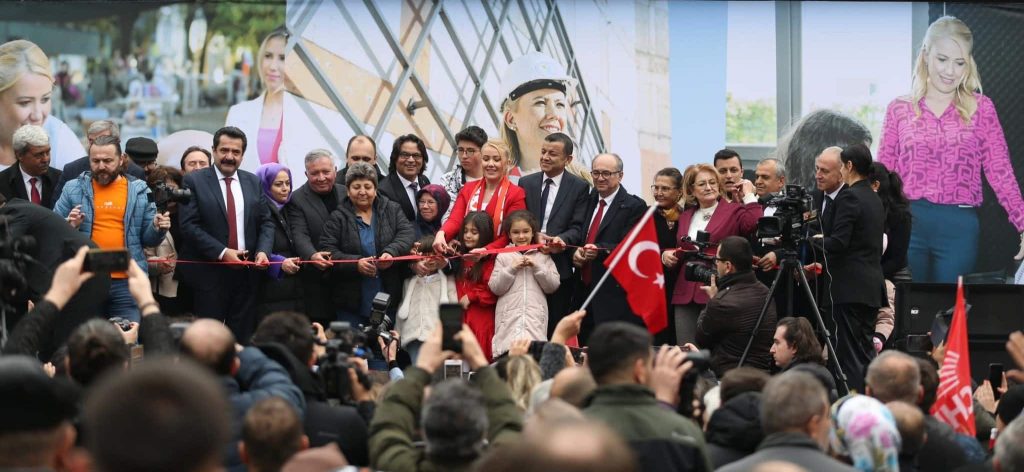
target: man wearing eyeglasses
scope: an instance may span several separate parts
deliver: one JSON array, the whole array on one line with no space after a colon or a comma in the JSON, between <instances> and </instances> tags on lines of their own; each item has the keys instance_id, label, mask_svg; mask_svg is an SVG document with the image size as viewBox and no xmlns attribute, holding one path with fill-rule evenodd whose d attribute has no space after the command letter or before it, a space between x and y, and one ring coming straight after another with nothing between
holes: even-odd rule
<instances>
[{"instance_id":1,"label":"man wearing eyeglasses","mask_svg":"<svg viewBox=\"0 0 1024 472\"><path fill-rule=\"evenodd\" d=\"M422 139L412 133L398 137L394 142L393 149L390 157L389 172L385 179L380 180L379 187L379 192L402 207L403 212L410 222L416 222L418 207L416 200L416 192L431 182L423 174L426 168L429 158L425 144Z\"/></svg>"},{"instance_id":2,"label":"man wearing eyeglasses","mask_svg":"<svg viewBox=\"0 0 1024 472\"><path fill-rule=\"evenodd\" d=\"M577 280L574 305L580 306L593 290L606 271L604 264L605 259L616 246L626 237L646 211L647 205L642 199L627 192L621 185L623 174L623 161L617 154L605 153L594 157L591 174L595 188L588 197L585 225L584 247L573 252L573 264L577 269ZM584 320L579 340L584 343L587 336L598 324L613 321L623 321L643 326L643 320L634 314L627 303L625 291L612 276L600 288L587 309L588 315Z\"/></svg>"},{"instance_id":3,"label":"man wearing eyeglasses","mask_svg":"<svg viewBox=\"0 0 1024 472\"><path fill-rule=\"evenodd\" d=\"M478 180L483 177L483 172L481 154L481 149L488 139L486 132L478 126L469 126L455 134L456 147L456 157L458 162L453 169L442 176L439 183L449 195L451 202L456 202L459 192L466 183ZM443 216L442 221L446 221L454 205L450 205Z\"/></svg>"}]
</instances>

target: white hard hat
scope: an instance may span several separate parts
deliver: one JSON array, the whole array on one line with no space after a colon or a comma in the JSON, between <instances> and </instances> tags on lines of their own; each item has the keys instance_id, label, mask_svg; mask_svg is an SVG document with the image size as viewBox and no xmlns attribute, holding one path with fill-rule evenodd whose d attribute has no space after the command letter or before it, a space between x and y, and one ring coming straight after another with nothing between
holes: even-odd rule
<instances>
[{"instance_id":1,"label":"white hard hat","mask_svg":"<svg viewBox=\"0 0 1024 472\"><path fill-rule=\"evenodd\" d=\"M507 99L514 100L527 93L539 89L550 88L565 91L575 86L576 81L566 73L566 67L560 64L548 55L535 51L531 51L512 61L506 69L501 82L501 94L500 98L502 102Z\"/></svg>"}]
</instances>

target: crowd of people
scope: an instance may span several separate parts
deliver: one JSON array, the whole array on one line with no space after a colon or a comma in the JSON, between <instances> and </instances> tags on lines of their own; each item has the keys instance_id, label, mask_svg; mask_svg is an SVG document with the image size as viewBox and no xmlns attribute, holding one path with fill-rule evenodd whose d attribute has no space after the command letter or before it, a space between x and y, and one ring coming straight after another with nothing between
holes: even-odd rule
<instances>
[{"instance_id":1,"label":"crowd of people","mask_svg":"<svg viewBox=\"0 0 1024 472\"><path fill-rule=\"evenodd\" d=\"M143 137L122 141L117 123L99 120L88 126L86 155L58 169L49 166L56 139L45 113L30 112L0 146L15 159L0 175L0 217L5 220L3 353L0 370L0 468L119 471L282 470L522 470L839 471L1024 470L1024 373L1011 370L1002 385L979 384L973 396L978 438L959 433L929 413L937 395L944 345L915 356L893 349L893 285L916 279L914 231L920 205L949 206L950 202L920 203L922 180L903 182L905 161L886 133L876 163L865 139L833 140L814 147L813 166L783 156L761 159L748 180L740 154L725 148L704 164L658 170L651 180L653 220L663 269L667 328L652 334L605 265L650 207L623 186L624 159L611 151L593 156L586 177L573 172L576 144L563 132L545 134L534 157L472 125L454 135L460 165L434 185L425 175L429 158L425 141L412 133L395 138L384 173L371 136L353 136L343 157L312 148L296 170L278 161L273 141L227 125L183 153L177 167L157 165L158 144ZM935 77L955 55L957 20L933 24L921 53L926 84L920 103L960 111L963 98ZM32 68L35 50L18 41L0 46L0 58L22 66L18 75L0 77L0 102L26 93L44 111L45 94L30 94L46 72ZM1024 370L1024 333L1014 333L1006 344L1010 357ZM789 176L814 174L814 189L807 192L787 185ZM123 254L120 265L105 267L96 254ZM274 62L286 36L264 42ZM513 163L534 162L539 171L518 176ZM462 312L456 325L443 322L443 310ZM260 159L254 173L243 169L246 159ZM810 278L809 287L777 289Z\"/></svg>"}]
</instances>

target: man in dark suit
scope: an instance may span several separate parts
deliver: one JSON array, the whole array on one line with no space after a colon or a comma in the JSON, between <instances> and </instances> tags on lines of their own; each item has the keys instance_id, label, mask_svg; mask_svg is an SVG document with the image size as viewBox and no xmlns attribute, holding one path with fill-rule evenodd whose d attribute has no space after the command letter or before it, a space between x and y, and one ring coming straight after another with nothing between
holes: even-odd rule
<instances>
[{"instance_id":1,"label":"man in dark suit","mask_svg":"<svg viewBox=\"0 0 1024 472\"><path fill-rule=\"evenodd\" d=\"M311 260L316 262L304 265L300 272L305 290L308 315L313 321L324 323L335 319L335 311L331 306L327 284L329 283L330 253L317 251L324 224L346 194L344 185L337 182L337 174L334 157L326 150L319 149L308 152L304 162L307 182L293 193L291 199L284 209L290 227L292 231L296 253L303 260Z\"/></svg>"},{"instance_id":2,"label":"man in dark suit","mask_svg":"<svg viewBox=\"0 0 1024 472\"><path fill-rule=\"evenodd\" d=\"M604 261L610 253L626 237L646 211L647 205L642 199L628 193L621 185L623 174L623 162L619 156L609 153L596 156L591 165L595 188L588 197L585 225L587 226L583 249L574 250L573 263L578 269L575 306L580 306L595 288L597 292L587 309L589 315L584 318L580 341L585 342L586 337L599 324L614 321L623 321L643 326L643 320L634 314L627 302L624 290L614 277L609 277L599 289L595 287L606 272Z\"/></svg>"},{"instance_id":3,"label":"man in dark suit","mask_svg":"<svg viewBox=\"0 0 1024 472\"><path fill-rule=\"evenodd\" d=\"M823 154L830 159L840 150L841 168L847 188L839 192L832 204L826 204L826 214L832 214L824 223L825 233L811 240L813 245L824 253L825 267L831 279L828 285L829 297L822 297L821 304L832 303L832 316L836 324L836 347L837 358L846 375L849 388L863 391L865 369L875 354L871 341L879 306L886 302L881 264L884 212L881 201L866 178L872 161L870 150L861 143L843 148L827 148Z\"/></svg>"},{"instance_id":4,"label":"man in dark suit","mask_svg":"<svg viewBox=\"0 0 1024 472\"><path fill-rule=\"evenodd\" d=\"M403 212L410 222L415 222L418 210L418 206L415 198L417 191L431 182L423 174L429 160L424 142L417 135L408 134L399 137L395 140L390 158L389 173L387 177L380 182L378 191L391 200L399 203L402 208Z\"/></svg>"},{"instance_id":5,"label":"man in dark suit","mask_svg":"<svg viewBox=\"0 0 1024 472\"><path fill-rule=\"evenodd\" d=\"M16 163L0 173L0 193L9 199L18 197L52 210L55 199L54 188L61 175L60 171L50 166L50 148L49 138L44 127L33 125L24 125L14 132L12 146L16 159Z\"/></svg>"},{"instance_id":6,"label":"man in dark suit","mask_svg":"<svg viewBox=\"0 0 1024 472\"><path fill-rule=\"evenodd\" d=\"M58 199L67 181L73 180L79 176L84 172L90 170L89 157L87 155L83 157L70 162L65 165L63 169L54 191L54 202ZM116 138L120 137L118 125L108 120L100 120L92 123L87 131L87 137L89 145L86 148L86 153L96 139L102 136L112 136ZM144 169L127 159L125 161L127 166L124 170L124 174L129 175L144 181L146 180L146 175Z\"/></svg>"},{"instance_id":7,"label":"man in dark suit","mask_svg":"<svg viewBox=\"0 0 1024 472\"><path fill-rule=\"evenodd\" d=\"M547 296L548 312L548 335L552 334L557 323L571 311L573 286L572 279L573 274L571 253L565 252L565 245L579 246L583 241L587 206L590 187L583 179L564 171L573 159L574 146L571 138L561 132L547 135L541 149L540 166L542 171L522 177L518 183L526 192L527 209L535 215L540 223L543 240L549 243L549 252L560 274L561 283L557 291Z\"/></svg>"},{"instance_id":8,"label":"man in dark suit","mask_svg":"<svg viewBox=\"0 0 1024 472\"><path fill-rule=\"evenodd\" d=\"M187 204L180 206L180 223L185 242L180 249L181 259L236 263L247 260L253 261L261 268L265 268L272 248L275 229L266 200L258 179L254 174L239 169L247 144L245 133L234 127L223 127L215 133L213 143L214 166L190 173L185 178L184 183L193 193ZM248 266L204 265L189 266L185 276L195 291L195 315L224 320L240 342L247 343L255 327L255 301L261 273Z\"/></svg>"}]
</instances>

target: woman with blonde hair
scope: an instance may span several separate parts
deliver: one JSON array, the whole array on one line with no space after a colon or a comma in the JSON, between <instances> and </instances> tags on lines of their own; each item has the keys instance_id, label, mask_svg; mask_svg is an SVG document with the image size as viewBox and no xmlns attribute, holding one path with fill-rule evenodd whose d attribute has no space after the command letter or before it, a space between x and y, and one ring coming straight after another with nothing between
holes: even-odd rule
<instances>
[{"instance_id":1,"label":"woman with blonde hair","mask_svg":"<svg viewBox=\"0 0 1024 472\"><path fill-rule=\"evenodd\" d=\"M512 393L513 400L518 408L524 413L530 409L531 393L535 386L541 382L541 374L539 365L530 355L513 355L508 358L506 366L507 383Z\"/></svg>"},{"instance_id":2,"label":"woman with blonde hair","mask_svg":"<svg viewBox=\"0 0 1024 472\"><path fill-rule=\"evenodd\" d=\"M984 173L1010 220L1022 235L1022 247L1016 258L1024 258L1024 202L1010 162L1007 144L993 102L981 92L981 81L973 55L973 35L965 23L953 17L945 16L935 21L928 29L916 61L911 95L897 98L889 104L884 121L877 155L880 162L903 178L914 221L908 254L912 276L915 282L954 282L957 276L973 271L977 249L979 226L976 209L983 202L981 177Z\"/></svg>"},{"instance_id":3,"label":"woman with blonde hair","mask_svg":"<svg viewBox=\"0 0 1024 472\"><path fill-rule=\"evenodd\" d=\"M743 181L744 202L732 202L725 198L724 182L717 170L709 164L696 164L688 167L682 176L682 201L684 209L677 219L676 240L683 251L696 251L697 247L687 241L697 241L698 231L706 231L709 235L709 242L713 245L703 252L705 256L714 256L716 252L715 245L728 236L748 237L756 231L758 219L764 214L751 182ZM676 342L680 345L695 342L698 316L709 298L699 282L689 281L680 273L688 260L683 258L677 248L662 251L662 260L667 272L674 270L678 275L671 300L675 308ZM713 270L713 264L703 263Z\"/></svg>"},{"instance_id":4,"label":"woman with blonde hair","mask_svg":"<svg viewBox=\"0 0 1024 472\"><path fill-rule=\"evenodd\" d=\"M26 40L15 40L0 45L0 171L9 167L15 163L12 140L14 132L21 126L29 124L41 126L47 131L51 148L51 166L57 168L86 154L79 139L65 123L51 115L54 80L47 55L35 44Z\"/></svg>"},{"instance_id":5,"label":"woman with blonde hair","mask_svg":"<svg viewBox=\"0 0 1024 472\"><path fill-rule=\"evenodd\" d=\"M509 180L510 151L503 141L493 139L486 142L480 151L483 171L483 179L466 183L460 191L449 216L435 236L434 251L439 254L449 254L454 251L447 243L458 235L467 214L477 211L484 211L491 217L495 239L486 247L491 249L504 248L509 244L509 238L500 231L505 217L518 210L526 210L525 191Z\"/></svg>"}]
</instances>

